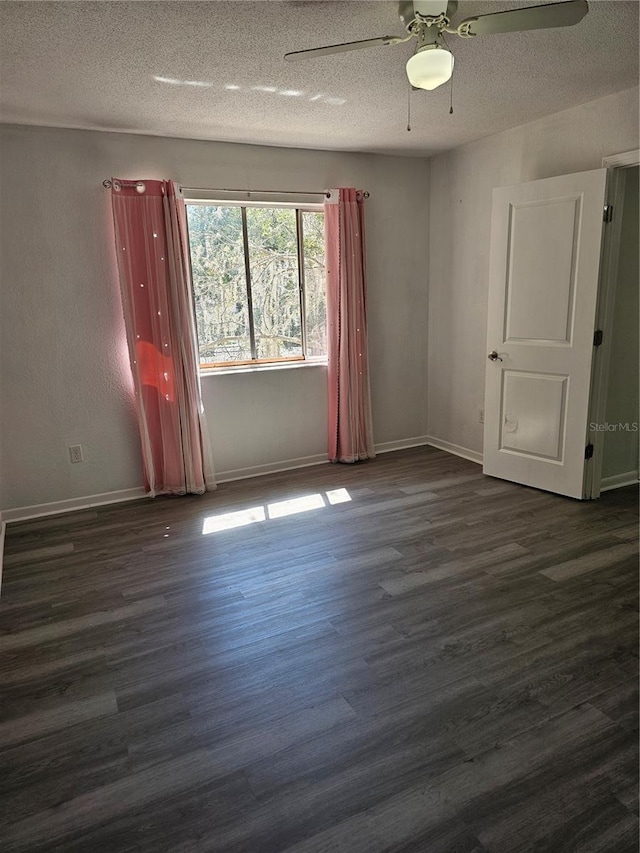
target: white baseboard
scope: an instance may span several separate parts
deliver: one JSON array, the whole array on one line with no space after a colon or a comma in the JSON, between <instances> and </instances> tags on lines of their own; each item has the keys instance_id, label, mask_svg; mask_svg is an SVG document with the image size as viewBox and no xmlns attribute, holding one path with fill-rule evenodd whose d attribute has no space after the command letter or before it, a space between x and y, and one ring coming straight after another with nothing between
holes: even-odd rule
<instances>
[{"instance_id":1,"label":"white baseboard","mask_svg":"<svg viewBox=\"0 0 640 853\"><path fill-rule=\"evenodd\" d=\"M328 463L327 455L323 453L310 456L297 458L232 470L216 472L216 483L221 483L250 478L263 475L282 472ZM410 438L376 444L375 449L377 455L398 450L427 445L429 441L427 436L418 436Z\"/></svg>"},{"instance_id":2,"label":"white baseboard","mask_svg":"<svg viewBox=\"0 0 640 853\"><path fill-rule=\"evenodd\" d=\"M483 454L478 452L449 442L432 436L427 436L427 444L436 448L461 457L478 464L483 464Z\"/></svg>"},{"instance_id":3,"label":"white baseboard","mask_svg":"<svg viewBox=\"0 0 640 853\"><path fill-rule=\"evenodd\" d=\"M424 446L429 443L428 436L418 436L410 438L376 444L375 447L376 454L381 454L398 450L407 449L415 447Z\"/></svg>"},{"instance_id":4,"label":"white baseboard","mask_svg":"<svg viewBox=\"0 0 640 853\"><path fill-rule=\"evenodd\" d=\"M600 491L606 491L638 483L638 471L631 471L620 474L602 478L601 481Z\"/></svg>"},{"instance_id":5,"label":"white baseboard","mask_svg":"<svg viewBox=\"0 0 640 853\"><path fill-rule=\"evenodd\" d=\"M2 513L0 513L0 593L1 595L2 581L2 574L3 558L4 544L6 524L2 517Z\"/></svg>"},{"instance_id":6,"label":"white baseboard","mask_svg":"<svg viewBox=\"0 0 640 853\"><path fill-rule=\"evenodd\" d=\"M147 494L142 487L134 488L46 503L3 510L0 516L3 529L5 524L105 505L145 498ZM222 483L328 463L327 455L323 453L314 455L232 470L217 472L215 483ZM482 463L482 454L430 436L417 436L409 438L380 443L375 446L376 453L381 454L414 447L429 445L478 463Z\"/></svg>"},{"instance_id":7,"label":"white baseboard","mask_svg":"<svg viewBox=\"0 0 640 853\"><path fill-rule=\"evenodd\" d=\"M76 510L90 508L108 504L136 500L147 497L147 492L141 487L105 493L22 507L3 510L2 515L3 522L9 523L69 512Z\"/></svg>"},{"instance_id":8,"label":"white baseboard","mask_svg":"<svg viewBox=\"0 0 640 853\"><path fill-rule=\"evenodd\" d=\"M292 470L328 463L329 461L326 454L317 454L312 456L302 457L238 469L231 469L227 471L216 472L216 481L218 484L228 482Z\"/></svg>"},{"instance_id":9,"label":"white baseboard","mask_svg":"<svg viewBox=\"0 0 640 853\"><path fill-rule=\"evenodd\" d=\"M216 472L216 482L221 483L281 472L328 463L326 453L303 457L239 469ZM427 436L419 436L375 444L376 455L398 450L427 445L429 441Z\"/></svg>"}]
</instances>

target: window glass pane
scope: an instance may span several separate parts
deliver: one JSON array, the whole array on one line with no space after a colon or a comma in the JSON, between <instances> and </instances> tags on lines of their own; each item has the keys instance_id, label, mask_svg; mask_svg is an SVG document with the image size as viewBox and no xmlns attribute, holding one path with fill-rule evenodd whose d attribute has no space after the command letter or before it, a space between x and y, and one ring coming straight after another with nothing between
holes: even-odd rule
<instances>
[{"instance_id":1,"label":"window glass pane","mask_svg":"<svg viewBox=\"0 0 640 853\"><path fill-rule=\"evenodd\" d=\"M305 281L306 327L307 357L323 356L327 353L326 330L326 294L324 240L324 214L320 212L302 212L303 236L303 250Z\"/></svg>"},{"instance_id":2,"label":"window glass pane","mask_svg":"<svg viewBox=\"0 0 640 853\"><path fill-rule=\"evenodd\" d=\"M247 221L252 291L252 301L257 357L263 359L302 356L300 301L299 292L295 211L291 209L267 208L247 208Z\"/></svg>"},{"instance_id":3,"label":"window glass pane","mask_svg":"<svg viewBox=\"0 0 640 853\"><path fill-rule=\"evenodd\" d=\"M195 307L201 364L251 360L251 355L241 213L240 207L224 207L205 205L187 205Z\"/></svg>"}]
</instances>

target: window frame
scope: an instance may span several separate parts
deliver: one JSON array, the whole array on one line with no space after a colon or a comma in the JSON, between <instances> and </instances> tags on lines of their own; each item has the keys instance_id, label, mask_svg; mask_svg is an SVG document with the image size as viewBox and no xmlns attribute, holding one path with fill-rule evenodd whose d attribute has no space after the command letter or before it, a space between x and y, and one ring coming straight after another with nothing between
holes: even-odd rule
<instances>
[{"instance_id":1,"label":"window frame","mask_svg":"<svg viewBox=\"0 0 640 853\"><path fill-rule=\"evenodd\" d=\"M244 264L251 352L254 357L247 360L200 363L200 343L195 312L195 288L193 288L192 299L198 347L198 368L200 373L223 372L233 372L235 367L245 371L253 367L264 370L270 366L277 368L327 364L327 354L320 356L307 356L306 301L304 257L304 230L302 214L307 212L324 214L324 203L291 202L275 200L231 199L222 199L198 194L198 197L184 197L185 209L188 205L227 207L241 207ZM252 302L252 293L247 220L247 208L291 209L295 210L298 289L301 324L301 355L270 358L256 358L256 344ZM191 243L187 216L187 236L189 247L189 263L191 268Z\"/></svg>"}]
</instances>

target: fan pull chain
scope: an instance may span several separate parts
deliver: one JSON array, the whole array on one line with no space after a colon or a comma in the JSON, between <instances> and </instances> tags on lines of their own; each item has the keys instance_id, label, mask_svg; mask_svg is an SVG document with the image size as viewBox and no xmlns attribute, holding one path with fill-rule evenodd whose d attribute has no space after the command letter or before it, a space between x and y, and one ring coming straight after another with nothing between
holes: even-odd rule
<instances>
[{"instance_id":1,"label":"fan pull chain","mask_svg":"<svg viewBox=\"0 0 640 853\"><path fill-rule=\"evenodd\" d=\"M407 111L407 132L411 132L411 85L408 86Z\"/></svg>"},{"instance_id":2,"label":"fan pull chain","mask_svg":"<svg viewBox=\"0 0 640 853\"><path fill-rule=\"evenodd\" d=\"M452 115L454 111L453 108L453 83L455 68L455 60L452 56L452 62L453 62L450 80L450 105L449 114ZM450 53L452 53L451 49L449 45L446 37L443 32L442 36L445 46Z\"/></svg>"},{"instance_id":3,"label":"fan pull chain","mask_svg":"<svg viewBox=\"0 0 640 853\"><path fill-rule=\"evenodd\" d=\"M452 70L452 74L450 80L450 107L449 114L452 115L454 111L453 106L453 81L454 75Z\"/></svg>"}]
</instances>

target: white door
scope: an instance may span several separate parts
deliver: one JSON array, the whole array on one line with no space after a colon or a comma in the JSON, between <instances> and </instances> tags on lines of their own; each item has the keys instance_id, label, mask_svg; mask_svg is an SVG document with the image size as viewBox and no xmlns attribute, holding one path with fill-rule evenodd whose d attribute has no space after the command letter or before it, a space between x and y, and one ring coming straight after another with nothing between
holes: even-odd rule
<instances>
[{"instance_id":1,"label":"white door","mask_svg":"<svg viewBox=\"0 0 640 853\"><path fill-rule=\"evenodd\" d=\"M606 168L494 189L492 210L486 380L485 389L484 473L576 498L585 496L583 487L588 429L589 398L605 192Z\"/></svg>"}]
</instances>

